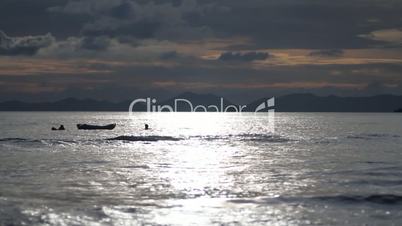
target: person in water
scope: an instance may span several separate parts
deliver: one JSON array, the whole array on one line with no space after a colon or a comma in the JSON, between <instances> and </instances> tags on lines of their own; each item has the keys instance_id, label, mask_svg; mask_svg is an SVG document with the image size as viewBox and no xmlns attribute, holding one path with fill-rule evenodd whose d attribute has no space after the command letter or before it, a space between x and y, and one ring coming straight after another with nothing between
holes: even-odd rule
<instances>
[{"instance_id":1,"label":"person in water","mask_svg":"<svg viewBox=\"0 0 402 226\"><path fill-rule=\"evenodd\" d=\"M60 125L60 127L58 129L54 127L52 127L52 130L65 130L65 129L64 125Z\"/></svg>"},{"instance_id":2,"label":"person in water","mask_svg":"<svg viewBox=\"0 0 402 226\"><path fill-rule=\"evenodd\" d=\"M149 129L149 125L147 124L145 124L145 128L143 129L148 130Z\"/></svg>"}]
</instances>

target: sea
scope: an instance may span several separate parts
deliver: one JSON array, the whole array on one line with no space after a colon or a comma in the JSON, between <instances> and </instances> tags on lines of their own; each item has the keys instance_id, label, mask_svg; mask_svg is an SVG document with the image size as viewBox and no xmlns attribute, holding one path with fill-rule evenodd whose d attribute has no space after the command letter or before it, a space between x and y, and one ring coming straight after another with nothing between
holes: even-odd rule
<instances>
[{"instance_id":1,"label":"sea","mask_svg":"<svg viewBox=\"0 0 402 226\"><path fill-rule=\"evenodd\" d=\"M274 119L263 113L135 113L130 115L126 112L0 112L0 226L21 225L239 225L402 225L402 114L394 113L275 113ZM113 123L118 124L114 130L77 130L77 123L103 125ZM66 131L52 131L50 127L57 127L63 123ZM145 123L150 125L150 130L144 130Z\"/></svg>"}]
</instances>

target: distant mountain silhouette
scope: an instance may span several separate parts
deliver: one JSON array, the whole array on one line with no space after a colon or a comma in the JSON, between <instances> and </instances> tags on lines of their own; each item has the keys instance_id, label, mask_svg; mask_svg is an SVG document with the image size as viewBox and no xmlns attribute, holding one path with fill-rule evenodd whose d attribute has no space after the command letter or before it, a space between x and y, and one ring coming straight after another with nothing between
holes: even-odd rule
<instances>
[{"instance_id":1,"label":"distant mountain silhouette","mask_svg":"<svg viewBox=\"0 0 402 226\"><path fill-rule=\"evenodd\" d=\"M381 95L369 97L346 97L330 96L322 97L311 94L293 94L276 98L276 104L275 109L279 112L392 112L400 106L402 105L402 96L386 95ZM263 101L269 98L263 98L249 104L247 109L250 111Z\"/></svg>"},{"instance_id":2,"label":"distant mountain silhouette","mask_svg":"<svg viewBox=\"0 0 402 226\"><path fill-rule=\"evenodd\" d=\"M395 108L399 112L401 112L402 96L388 95L383 95L368 97L348 97L328 96L324 97L311 94L292 94L276 98L275 110L278 112L395 112ZM128 111L131 101L124 101L116 103L105 101L101 101L89 99L83 99L69 98L54 102L29 103L18 101L8 101L0 103L0 111ZM207 107L210 105L215 105L221 108L221 101L220 97L212 94L198 94L187 92L155 104L160 105L167 105L174 106L174 99L185 99L191 101L193 108L197 105L202 105ZM271 97L259 99L250 103L244 111L254 112L256 108ZM190 111L189 105L184 102L179 102L177 111ZM134 106L134 111L146 111L146 103L139 103ZM223 109L229 105L239 105L223 98Z\"/></svg>"},{"instance_id":3,"label":"distant mountain silhouette","mask_svg":"<svg viewBox=\"0 0 402 226\"><path fill-rule=\"evenodd\" d=\"M115 111L126 110L129 108L125 106L124 108L118 104L113 103L105 101L100 101L89 99L84 99L82 100L74 98L69 98L54 102L29 103L18 101L9 101L0 103L0 111Z\"/></svg>"}]
</instances>

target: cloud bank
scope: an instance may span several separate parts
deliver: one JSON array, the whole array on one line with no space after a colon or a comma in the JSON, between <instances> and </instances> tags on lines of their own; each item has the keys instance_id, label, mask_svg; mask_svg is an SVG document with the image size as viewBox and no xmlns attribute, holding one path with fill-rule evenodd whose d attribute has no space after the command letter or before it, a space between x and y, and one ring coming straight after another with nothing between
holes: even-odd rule
<instances>
[{"instance_id":1,"label":"cloud bank","mask_svg":"<svg viewBox=\"0 0 402 226\"><path fill-rule=\"evenodd\" d=\"M4 32L0 30L0 55L8 55L12 56L17 55L34 55L41 49L49 46L55 42L55 38L50 34L38 36L13 37L7 36Z\"/></svg>"},{"instance_id":2,"label":"cloud bank","mask_svg":"<svg viewBox=\"0 0 402 226\"><path fill-rule=\"evenodd\" d=\"M241 97L248 93L261 93L273 91L293 93L306 91L334 94L366 95L373 92L374 88L367 88L369 84L381 84L383 92L402 93L402 53L401 48L402 38L402 2L393 0L339 0L335 1L283 0L116 0L4 0L0 2L0 31L0 58L0 98L19 98L29 91L29 96L42 95L45 90L52 90L55 98L64 95L77 96L109 94L116 98L123 98L134 93L159 92L163 89L171 92L195 89L200 92L224 93L229 92Z\"/></svg>"},{"instance_id":3,"label":"cloud bank","mask_svg":"<svg viewBox=\"0 0 402 226\"><path fill-rule=\"evenodd\" d=\"M218 59L222 61L238 61L249 62L259 60L265 60L270 57L270 54L266 52L248 52L244 53L238 52L225 52L220 55Z\"/></svg>"}]
</instances>

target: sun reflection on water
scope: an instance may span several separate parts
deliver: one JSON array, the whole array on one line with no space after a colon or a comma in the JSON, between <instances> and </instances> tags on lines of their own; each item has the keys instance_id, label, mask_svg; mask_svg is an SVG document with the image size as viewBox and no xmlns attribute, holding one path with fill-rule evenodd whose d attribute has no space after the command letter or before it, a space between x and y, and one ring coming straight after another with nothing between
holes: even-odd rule
<instances>
[{"instance_id":1,"label":"sun reflection on water","mask_svg":"<svg viewBox=\"0 0 402 226\"><path fill-rule=\"evenodd\" d=\"M142 164L147 163L149 169L142 169L144 184L133 187L133 192L145 192L142 196L151 202L155 202L158 208L152 208L149 221L175 225L209 225L215 222L225 222L236 225L236 222L246 222L251 219L261 222L267 222L271 225L292 225L292 221L302 216L288 216L287 213L295 210L288 210L279 205L268 205L261 200L267 197L276 198L284 194L308 190L315 182L302 176L307 173L300 167L307 158L299 159L296 151L290 146L292 139L281 135L281 130L274 134L269 126L268 118L263 115L250 115L211 113L152 113L135 116L131 122L137 126L141 123L147 123L151 126L150 130L134 131L142 136L148 136L161 135L181 139L173 142L130 143L126 148L132 147L131 153L137 152L140 146L143 153L137 156ZM127 170L125 173L131 174L134 179L139 177L139 172Z\"/></svg>"}]
</instances>

